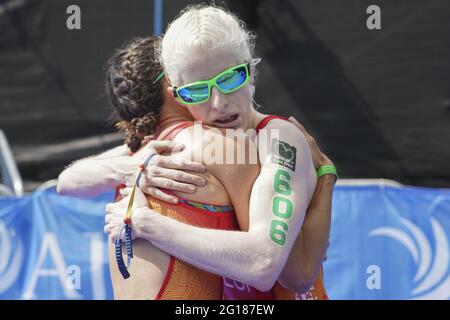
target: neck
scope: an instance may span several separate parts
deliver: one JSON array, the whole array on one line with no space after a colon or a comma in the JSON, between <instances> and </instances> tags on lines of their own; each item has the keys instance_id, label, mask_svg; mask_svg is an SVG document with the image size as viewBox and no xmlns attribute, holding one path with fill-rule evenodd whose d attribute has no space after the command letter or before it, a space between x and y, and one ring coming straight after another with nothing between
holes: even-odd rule
<instances>
[{"instance_id":1,"label":"neck","mask_svg":"<svg viewBox=\"0 0 450 320\"><path fill-rule=\"evenodd\" d=\"M247 120L245 126L245 130L251 129L255 129L259 122L265 117L266 117L266 114L261 113L258 111L252 106L252 107L248 115Z\"/></svg>"},{"instance_id":2,"label":"neck","mask_svg":"<svg viewBox=\"0 0 450 320\"><path fill-rule=\"evenodd\" d=\"M184 107L180 106L179 104L171 100L167 100L169 101L164 102L159 115L159 127L161 131L170 126L178 122L187 121L194 121L191 115L188 110Z\"/></svg>"}]
</instances>

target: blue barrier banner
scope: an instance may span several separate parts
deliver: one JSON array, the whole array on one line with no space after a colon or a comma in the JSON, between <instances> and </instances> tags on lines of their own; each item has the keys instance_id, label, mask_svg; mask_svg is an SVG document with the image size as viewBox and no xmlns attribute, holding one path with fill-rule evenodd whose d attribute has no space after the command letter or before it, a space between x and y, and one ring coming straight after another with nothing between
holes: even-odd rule
<instances>
[{"instance_id":1,"label":"blue barrier banner","mask_svg":"<svg viewBox=\"0 0 450 320\"><path fill-rule=\"evenodd\" d=\"M450 224L450 190L409 187L400 187L372 185L368 186L337 186L334 194L330 246L325 267L325 282L330 299L450 299L450 253L449 246ZM109 193L93 199L83 199L57 195L52 188L20 198L0 198L0 299L112 299L113 295L110 280L107 251L107 238L103 231L105 204L113 200L113 194Z\"/></svg>"},{"instance_id":2,"label":"blue barrier banner","mask_svg":"<svg viewBox=\"0 0 450 320\"><path fill-rule=\"evenodd\" d=\"M107 238L103 231L104 221L104 208L106 203L113 201L113 193L106 194L94 199L83 199L56 195L54 189L36 192L23 198L6 198L0 199L0 299L113 299L108 265L107 252Z\"/></svg>"},{"instance_id":3,"label":"blue barrier banner","mask_svg":"<svg viewBox=\"0 0 450 320\"><path fill-rule=\"evenodd\" d=\"M450 299L449 241L450 231L450 190L410 187L374 186L340 186L336 188L333 200L332 228L330 238L330 247L328 251L328 259L325 265L325 284L331 299Z\"/></svg>"}]
</instances>

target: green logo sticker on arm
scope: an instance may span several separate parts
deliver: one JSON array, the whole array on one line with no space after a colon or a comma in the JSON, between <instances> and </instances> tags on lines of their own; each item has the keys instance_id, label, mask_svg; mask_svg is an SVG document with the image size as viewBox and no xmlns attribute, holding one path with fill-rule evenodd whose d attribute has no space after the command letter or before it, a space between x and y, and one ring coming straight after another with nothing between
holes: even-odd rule
<instances>
[{"instance_id":1,"label":"green logo sticker on arm","mask_svg":"<svg viewBox=\"0 0 450 320\"><path fill-rule=\"evenodd\" d=\"M295 171L296 163L296 158L297 152L296 147L292 146L285 142L277 139L273 139L272 142L272 160L271 158L272 163L280 165L290 169L290 170Z\"/></svg>"}]
</instances>

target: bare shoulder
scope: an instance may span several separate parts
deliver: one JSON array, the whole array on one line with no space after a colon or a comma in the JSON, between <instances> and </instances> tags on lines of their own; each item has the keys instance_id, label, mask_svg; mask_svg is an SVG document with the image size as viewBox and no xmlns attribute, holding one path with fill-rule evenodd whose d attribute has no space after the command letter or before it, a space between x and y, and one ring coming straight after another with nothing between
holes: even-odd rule
<instances>
[{"instance_id":1,"label":"bare shoulder","mask_svg":"<svg viewBox=\"0 0 450 320\"><path fill-rule=\"evenodd\" d=\"M250 196L253 184L260 172L260 168L256 146L243 130L229 131L224 129L214 128L203 126L201 132L195 132L196 128L192 127L184 129L176 138L177 142L186 144L185 156L190 157L190 160L203 163L207 170L207 175L212 177L210 181L217 181L226 192L228 203L232 204L235 210L241 228L246 230L248 226L248 208Z\"/></svg>"},{"instance_id":2,"label":"bare shoulder","mask_svg":"<svg viewBox=\"0 0 450 320\"><path fill-rule=\"evenodd\" d=\"M289 121L281 119L274 119L267 123L267 126L261 131L266 130L269 135L273 137L278 134L281 140L282 139L290 138L294 137L300 141L306 143L306 138L302 131Z\"/></svg>"},{"instance_id":3,"label":"bare shoulder","mask_svg":"<svg viewBox=\"0 0 450 320\"><path fill-rule=\"evenodd\" d=\"M212 127L204 125L202 126L198 125L187 128L180 133L177 137L177 142L182 143L188 146L194 161L201 162L209 169L215 170L218 165L222 167L230 165L258 165L257 146L247 134L243 130L239 129L238 130Z\"/></svg>"},{"instance_id":4,"label":"bare shoulder","mask_svg":"<svg viewBox=\"0 0 450 320\"><path fill-rule=\"evenodd\" d=\"M312 161L311 152L305 135L293 124L288 121L280 119L274 119L268 123L267 126L260 130L258 134L258 149L262 166L280 163L284 163L281 158L288 155L292 159L288 161L292 164L287 167L293 171L298 166L294 163L304 163Z\"/></svg>"}]
</instances>

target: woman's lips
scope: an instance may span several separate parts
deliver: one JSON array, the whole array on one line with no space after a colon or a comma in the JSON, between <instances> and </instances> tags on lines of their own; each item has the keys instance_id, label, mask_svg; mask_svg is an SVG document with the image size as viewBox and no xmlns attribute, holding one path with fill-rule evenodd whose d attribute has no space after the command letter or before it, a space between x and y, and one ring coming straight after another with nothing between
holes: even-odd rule
<instances>
[{"instance_id":1,"label":"woman's lips","mask_svg":"<svg viewBox=\"0 0 450 320\"><path fill-rule=\"evenodd\" d=\"M232 115L220 118L215 120L214 123L222 126L227 125L233 124L238 118L239 116L238 114L234 114Z\"/></svg>"}]
</instances>

